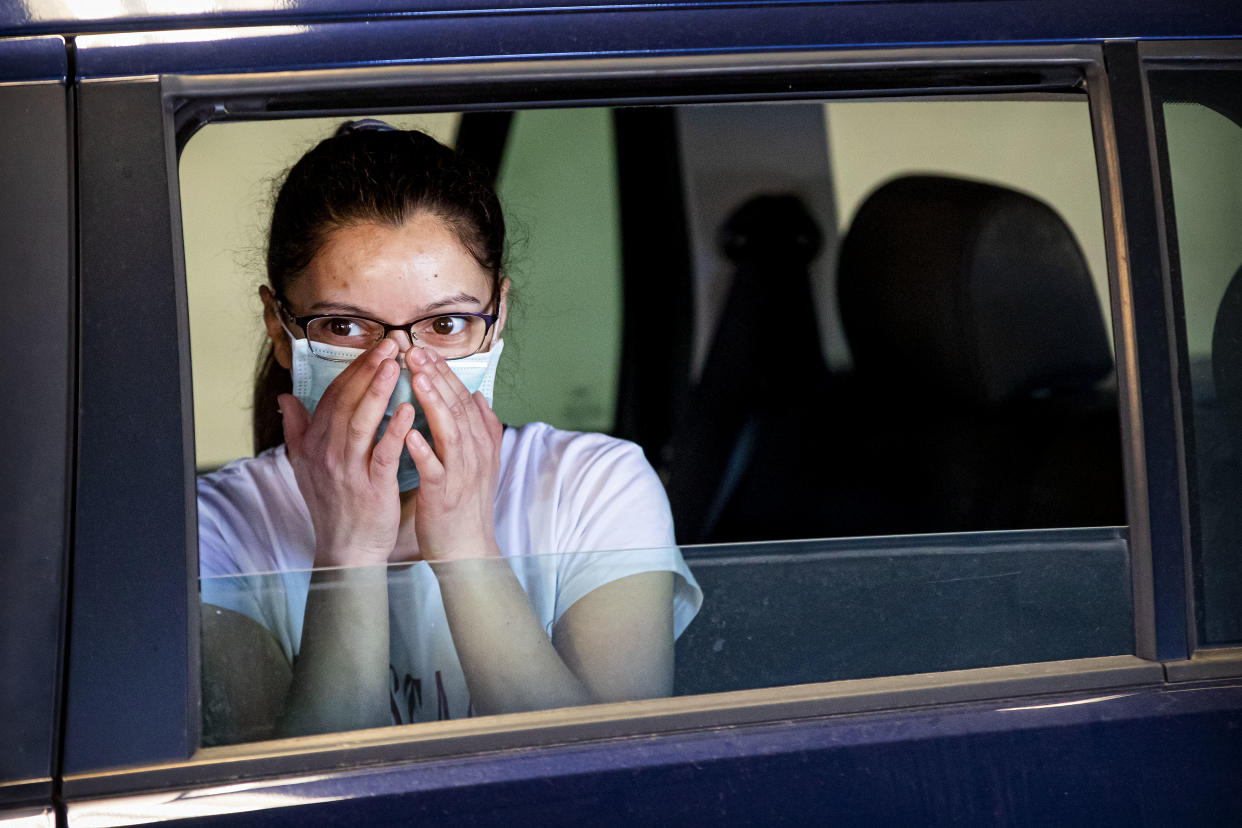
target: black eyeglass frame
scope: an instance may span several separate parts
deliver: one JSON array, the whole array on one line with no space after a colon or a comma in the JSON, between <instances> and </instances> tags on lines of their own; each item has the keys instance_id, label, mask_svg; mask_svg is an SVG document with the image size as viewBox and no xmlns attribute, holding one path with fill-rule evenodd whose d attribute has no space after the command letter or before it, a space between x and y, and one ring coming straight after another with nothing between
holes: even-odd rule
<instances>
[{"instance_id":1,"label":"black eyeglass frame","mask_svg":"<svg viewBox=\"0 0 1242 828\"><path fill-rule=\"evenodd\" d=\"M413 347L428 347L414 333L414 326L424 321L441 317L470 316L482 319L485 323L485 328L479 343L473 351L456 358L462 358L478 353L486 341L491 329L499 319L499 314L467 311L440 312L421 317L408 323L393 325L369 317L337 313L296 316L290 311L283 297L275 296L275 300L281 312L301 329L309 341L308 327L313 321L324 318L353 319L370 322L383 328L383 333L375 339L373 344L380 342L393 331L402 331L406 333Z\"/></svg>"}]
</instances>

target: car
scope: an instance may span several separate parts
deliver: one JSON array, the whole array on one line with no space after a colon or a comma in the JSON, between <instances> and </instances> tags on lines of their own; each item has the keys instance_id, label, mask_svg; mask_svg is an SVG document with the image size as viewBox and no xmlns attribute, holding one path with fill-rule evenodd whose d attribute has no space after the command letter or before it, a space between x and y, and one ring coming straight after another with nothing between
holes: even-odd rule
<instances>
[{"instance_id":1,"label":"car","mask_svg":"<svg viewBox=\"0 0 1242 828\"><path fill-rule=\"evenodd\" d=\"M1221 0L1091 6L1066 0L710 2L264 0L180 6L137 0L109 9L27 0L0 10L0 257L3 267L0 525L4 526L0 823L13 826L342 824L406 825L427 817L464 824L1237 824L1242 813L1242 526L1237 517L1242 399L1242 9ZM704 608L677 642L673 697L231 744L204 742L195 476L251 451L246 391L254 354L236 347L254 327L255 258L269 180L337 122L365 115L428 128L489 169L520 237L510 267L520 302L496 408L507 423L543 420L635 441L666 485L683 555L704 590Z\"/></svg>"}]
</instances>

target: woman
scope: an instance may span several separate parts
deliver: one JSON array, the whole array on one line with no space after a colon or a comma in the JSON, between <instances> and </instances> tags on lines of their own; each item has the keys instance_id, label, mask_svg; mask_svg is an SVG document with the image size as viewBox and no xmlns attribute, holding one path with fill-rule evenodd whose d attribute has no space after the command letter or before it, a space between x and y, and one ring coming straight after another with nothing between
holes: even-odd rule
<instances>
[{"instance_id":1,"label":"woman","mask_svg":"<svg viewBox=\"0 0 1242 828\"><path fill-rule=\"evenodd\" d=\"M270 348L256 387L255 426L258 454L199 479L199 529L204 615L204 741L230 741L666 695L671 692L673 640L695 614L702 596L675 546L667 500L638 447L603 435L562 432L543 424L504 428L490 408L491 384L503 345L509 283L502 273L504 222L496 195L475 167L425 135L365 120L345 125L292 167L276 198L269 240L268 283L260 291Z\"/></svg>"}]
</instances>

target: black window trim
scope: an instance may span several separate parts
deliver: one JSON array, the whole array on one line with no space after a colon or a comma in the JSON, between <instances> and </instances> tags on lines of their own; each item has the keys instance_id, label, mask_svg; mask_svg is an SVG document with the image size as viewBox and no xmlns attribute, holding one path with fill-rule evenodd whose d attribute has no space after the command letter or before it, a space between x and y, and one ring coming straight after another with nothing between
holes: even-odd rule
<instances>
[{"instance_id":1,"label":"black window trim","mask_svg":"<svg viewBox=\"0 0 1242 828\"><path fill-rule=\"evenodd\" d=\"M71 534L74 410L75 334L73 168L71 91L64 80L66 65L63 39L55 36L0 41L0 144L4 183L0 190L0 261L4 262L5 305L0 314L0 349L5 354L0 369L0 418L5 426L0 438L0 526L4 527L4 552L0 567L0 663L5 674L0 681L0 732L6 736L6 750L0 762L0 810L52 801L59 746L67 569Z\"/></svg>"},{"instance_id":2,"label":"black window trim","mask_svg":"<svg viewBox=\"0 0 1242 828\"><path fill-rule=\"evenodd\" d=\"M1163 681L1153 608L1152 548L1148 528L1148 486L1170 481L1148 481L1129 255L1133 239L1127 237L1109 76L1098 44L895 49L683 57L562 60L320 70L283 74L144 77L82 81L83 99L94 89L140 86L147 101L160 100L171 228L178 233L171 251L158 251L174 274L180 389L181 455L193 457L187 321L175 158L196 123L220 116L235 118L290 117L294 112L265 110L261 102L326 89L397 88L455 96L452 109L615 104L624 85L675 76L681 86L760 81L758 91L621 96L626 103L772 98L763 83L792 78L843 78L853 73L891 71L898 75L952 69L966 78L998 67L1075 73L1085 82L1095 137L1114 320L1135 605L1136 655L1055 663L1057 667L1029 664L911 677L892 677L751 691L452 722L420 732L388 727L377 737L355 733L225 748L198 749L197 693L198 617L193 607L181 607L186 624L164 632L184 644L185 728L162 747L164 762L143 762L130 771L108 771L98 754L67 770L64 794L72 798L259 773L279 773L406 758L415 744L423 751L441 737L444 753L630 735L831 714L843 711L871 711L968 699L1104 688ZM197 553L194 525L193 462L183 466L187 573L196 571ZM860 95L844 83L825 92L809 86L796 95L816 99ZM74 628L75 648L90 648L92 637L108 633L82 624ZM76 694L70 673L70 710L100 710L89 696ZM965 85L936 88L934 94L1023 90ZM894 96L926 92L925 87L891 88ZM559 81L571 87L563 98L552 95ZM482 89L488 99L464 105ZM438 99L427 102L426 109L446 108ZM1146 198L1145 190L1127 192L1127 198ZM187 598L196 593L192 579Z\"/></svg>"},{"instance_id":3,"label":"black window trim","mask_svg":"<svg viewBox=\"0 0 1242 828\"><path fill-rule=\"evenodd\" d=\"M1136 57L1140 68L1150 146L1155 204L1158 212L1162 270L1168 305L1172 364L1169 369L1178 392L1174 397L1176 408L1177 446L1182 479L1183 530L1188 658L1165 664L1170 681L1189 681L1239 674L1242 646L1205 644L1199 641L1200 590L1197 581L1199 536L1196 491L1193 412L1182 282L1163 113L1151 88L1150 73L1202 72L1216 70L1242 71L1242 39L1226 40L1196 40L1154 41L1137 44Z\"/></svg>"}]
</instances>

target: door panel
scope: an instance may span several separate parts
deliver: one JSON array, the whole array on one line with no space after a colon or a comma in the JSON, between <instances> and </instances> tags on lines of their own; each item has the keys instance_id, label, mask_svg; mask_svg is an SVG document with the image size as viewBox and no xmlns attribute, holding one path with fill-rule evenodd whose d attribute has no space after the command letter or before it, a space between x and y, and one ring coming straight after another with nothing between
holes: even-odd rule
<instances>
[{"instance_id":1,"label":"door panel","mask_svg":"<svg viewBox=\"0 0 1242 828\"><path fill-rule=\"evenodd\" d=\"M62 596L71 439L73 295L71 261L70 154L68 112L63 80L0 84L0 269L5 298L0 303L0 455L0 525L5 533L0 568L0 679L0 733L4 734L0 760L0 817L7 817L17 805L32 806L49 803L56 754ZM23 60L33 76L51 75L65 72L64 42L59 38L41 38L34 42L0 42L0 78L11 77Z\"/></svg>"}]
</instances>

